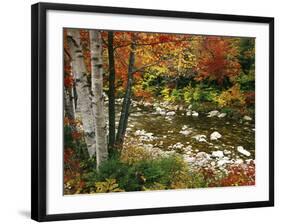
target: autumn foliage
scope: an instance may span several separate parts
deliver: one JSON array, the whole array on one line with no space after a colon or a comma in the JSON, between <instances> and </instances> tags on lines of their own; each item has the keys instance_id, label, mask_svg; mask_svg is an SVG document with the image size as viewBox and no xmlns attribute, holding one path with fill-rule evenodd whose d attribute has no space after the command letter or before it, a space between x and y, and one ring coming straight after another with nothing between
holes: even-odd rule
<instances>
[{"instance_id":1,"label":"autumn foliage","mask_svg":"<svg viewBox=\"0 0 281 224\"><path fill-rule=\"evenodd\" d=\"M239 115L254 113L255 107L255 38L240 37L242 38L233 37L137 32L130 32L114 31L113 41L114 71L114 97L124 100L128 85L132 81L130 98L127 99L128 103L133 100L151 103L155 100L185 109L189 107L205 113L208 108L229 112L229 115L239 113ZM78 117L72 118L65 115L64 120L64 194L132 191L141 190L158 190L186 188L235 186L255 185L255 163L227 165L222 173L212 169L204 168L193 171L180 156L152 159L152 155L136 144L129 147L125 147L116 153L120 157L116 158L114 153L100 168L100 172L94 169L96 165L94 156L89 159L85 137L78 108ZM77 94L75 86L80 80L75 79L73 72L72 60L68 43L71 37L67 34L67 29L64 29L64 60L63 81L65 91L73 103L75 111L77 107ZM103 92L108 98L109 88L110 72L108 31L100 31L102 39L102 48ZM85 75L89 80L84 87L90 89L91 85L91 55L89 30L80 29L79 34L82 47L82 55L86 68ZM134 55L134 64L130 67L129 58ZM132 69L132 77L130 81L128 72ZM135 48L131 46L135 36L134 44ZM90 99L94 93L90 91ZM117 121L116 116L112 121ZM127 125L128 121L123 122Z\"/></svg>"},{"instance_id":2,"label":"autumn foliage","mask_svg":"<svg viewBox=\"0 0 281 224\"><path fill-rule=\"evenodd\" d=\"M226 38L218 37L205 37L202 41L202 45L200 51L197 70L198 74L196 78L198 81L207 79L211 81L214 80L219 84L223 83L224 79L229 78L227 79L232 79L239 75L240 71L240 65L237 57L239 52L237 48L231 40Z\"/></svg>"}]
</instances>

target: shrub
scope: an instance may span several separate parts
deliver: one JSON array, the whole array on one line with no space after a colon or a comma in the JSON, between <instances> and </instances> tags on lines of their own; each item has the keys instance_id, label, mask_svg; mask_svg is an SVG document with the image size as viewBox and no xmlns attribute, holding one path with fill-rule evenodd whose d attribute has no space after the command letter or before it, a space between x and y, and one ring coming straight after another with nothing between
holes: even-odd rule
<instances>
[{"instance_id":1,"label":"shrub","mask_svg":"<svg viewBox=\"0 0 281 224\"><path fill-rule=\"evenodd\" d=\"M86 183L87 191L91 192L95 191L95 186L96 182L103 182L107 180L105 179L115 179L118 184L119 189L123 189L126 191L134 191L141 190L141 186L137 177L136 174L134 167L128 164L119 161L119 160L115 159L111 159L107 161L106 161L100 165L99 172L95 171L97 170L92 170L92 171L84 175L84 178Z\"/></svg>"},{"instance_id":2,"label":"shrub","mask_svg":"<svg viewBox=\"0 0 281 224\"><path fill-rule=\"evenodd\" d=\"M250 70L248 74L244 74L246 73L241 72L240 76L236 79L236 83L237 81L240 85L242 90L247 91L254 91L255 89L255 74L254 70Z\"/></svg>"},{"instance_id":3,"label":"shrub","mask_svg":"<svg viewBox=\"0 0 281 224\"><path fill-rule=\"evenodd\" d=\"M144 89L139 85L137 85L133 87L134 96L138 99L146 100L150 101L152 98L152 94L149 89Z\"/></svg>"},{"instance_id":4,"label":"shrub","mask_svg":"<svg viewBox=\"0 0 281 224\"><path fill-rule=\"evenodd\" d=\"M193 99L196 103L196 101L200 101L202 97L202 92L199 86L197 84L193 91Z\"/></svg>"},{"instance_id":5,"label":"shrub","mask_svg":"<svg viewBox=\"0 0 281 224\"><path fill-rule=\"evenodd\" d=\"M204 88L202 95L202 100L205 101L211 102L215 102L215 100L218 94L218 91L215 89L211 87L207 87L209 88Z\"/></svg>"},{"instance_id":6,"label":"shrub","mask_svg":"<svg viewBox=\"0 0 281 224\"><path fill-rule=\"evenodd\" d=\"M216 187L227 186L236 186L251 185L255 184L255 166L253 163L245 166L240 165L234 166L232 165L228 167L226 172L218 172L208 168L204 168L191 171L186 163L181 156L174 155L167 157L160 157L156 159L147 159L134 162L130 164L122 162L117 159L111 159L101 164L99 172L93 169L82 177L78 175L74 175L71 180L65 181L65 189L69 189L65 192L72 193L99 193L127 191L138 191L192 188Z\"/></svg>"},{"instance_id":7,"label":"shrub","mask_svg":"<svg viewBox=\"0 0 281 224\"><path fill-rule=\"evenodd\" d=\"M143 74L143 79L139 85L141 85L142 89L154 94L154 95L159 96L164 85L164 79L163 72L167 71L166 70L165 68L163 71L163 66L157 67L159 68L154 67L155 69L148 71Z\"/></svg>"},{"instance_id":8,"label":"shrub","mask_svg":"<svg viewBox=\"0 0 281 224\"><path fill-rule=\"evenodd\" d=\"M183 98L183 93L181 89L172 89L172 90L169 88L165 87L161 92L161 94L163 97L165 101L171 102L175 103L173 102L178 102L182 100Z\"/></svg>"},{"instance_id":9,"label":"shrub","mask_svg":"<svg viewBox=\"0 0 281 224\"><path fill-rule=\"evenodd\" d=\"M130 145L135 143L134 142L130 142L130 144L129 144L124 145L124 147L121 152L120 159L121 161L125 163L132 164L140 161L147 160L151 159L153 157L152 153L149 152L143 148L132 145Z\"/></svg>"},{"instance_id":10,"label":"shrub","mask_svg":"<svg viewBox=\"0 0 281 224\"><path fill-rule=\"evenodd\" d=\"M154 184L148 187L145 187L144 185L143 189L144 191L157 190L165 190L168 188L164 185L156 182Z\"/></svg>"},{"instance_id":11,"label":"shrub","mask_svg":"<svg viewBox=\"0 0 281 224\"><path fill-rule=\"evenodd\" d=\"M218 95L217 90L212 87L208 87L203 85L197 85L194 87L193 88L190 84L189 86L186 86L183 90L183 97L185 102L188 103L194 103L203 101L210 102L214 102L215 99L217 95Z\"/></svg>"},{"instance_id":12,"label":"shrub","mask_svg":"<svg viewBox=\"0 0 281 224\"><path fill-rule=\"evenodd\" d=\"M216 96L216 101L221 107L237 105L237 106L241 106L245 105L245 98L243 94L240 90L240 86L237 84L231 87L231 88L227 90L222 92L217 98Z\"/></svg>"},{"instance_id":13,"label":"shrub","mask_svg":"<svg viewBox=\"0 0 281 224\"><path fill-rule=\"evenodd\" d=\"M189 85L183 89L183 93L184 101L189 104L190 103L193 101L193 93L194 91L191 85Z\"/></svg>"},{"instance_id":14,"label":"shrub","mask_svg":"<svg viewBox=\"0 0 281 224\"><path fill-rule=\"evenodd\" d=\"M204 187L206 184L202 182L201 176L190 172L187 165L180 156L170 156L168 157L153 159L145 159L129 163L122 162L117 159L112 159L104 162L100 167L98 173L94 170L84 176L86 192L101 192L112 191L117 187L116 191L122 190L127 191L152 190L174 189L183 188ZM97 182L100 189L97 191ZM114 180L115 182L110 181L108 180Z\"/></svg>"},{"instance_id":15,"label":"shrub","mask_svg":"<svg viewBox=\"0 0 281 224\"><path fill-rule=\"evenodd\" d=\"M119 184L119 187L128 191L140 190L141 187L138 179L136 175L136 172L133 166L130 165L119 161L114 159L112 159L105 162L100 166L98 175L98 179L103 181L107 179L108 178L112 179L116 179L118 184Z\"/></svg>"},{"instance_id":16,"label":"shrub","mask_svg":"<svg viewBox=\"0 0 281 224\"><path fill-rule=\"evenodd\" d=\"M65 117L64 120L64 148L70 148L75 149L75 156L78 158L85 159L89 157L86 146L83 136L83 133L79 131L79 125L81 125L81 122L78 120L70 120L69 118Z\"/></svg>"},{"instance_id":17,"label":"shrub","mask_svg":"<svg viewBox=\"0 0 281 224\"><path fill-rule=\"evenodd\" d=\"M210 169L210 168L201 169L200 173L202 173L206 182L208 187L216 187L237 186L243 186L254 185L255 183L255 165L252 161L250 164L234 165L232 164L228 166L224 172L215 172L215 171Z\"/></svg>"},{"instance_id":18,"label":"shrub","mask_svg":"<svg viewBox=\"0 0 281 224\"><path fill-rule=\"evenodd\" d=\"M161 94L164 100L166 101L170 101L170 89L166 87L161 91Z\"/></svg>"},{"instance_id":19,"label":"shrub","mask_svg":"<svg viewBox=\"0 0 281 224\"><path fill-rule=\"evenodd\" d=\"M228 169L228 174L226 175L220 180L219 185L222 186L242 186L255 185L255 164L253 163L245 166L242 165L232 166L231 165Z\"/></svg>"},{"instance_id":20,"label":"shrub","mask_svg":"<svg viewBox=\"0 0 281 224\"><path fill-rule=\"evenodd\" d=\"M71 194L80 193L84 187L84 183L85 182L81 181L81 174L80 176L81 170L81 166L79 161L76 157L73 149L69 148L65 148L67 149L64 149L64 194Z\"/></svg>"},{"instance_id":21,"label":"shrub","mask_svg":"<svg viewBox=\"0 0 281 224\"><path fill-rule=\"evenodd\" d=\"M171 100L169 101L174 102L178 102L182 100L182 98L183 94L181 89L173 89L171 93L171 98L170 96Z\"/></svg>"},{"instance_id":22,"label":"shrub","mask_svg":"<svg viewBox=\"0 0 281 224\"><path fill-rule=\"evenodd\" d=\"M161 158L149 161L143 161L137 164L136 165L137 171L144 177L145 181L144 185L145 189L155 189L159 190L166 189L178 189L198 187L205 187L206 185L203 180L203 176L190 172L188 168L187 163L179 156L170 156L165 158Z\"/></svg>"},{"instance_id":23,"label":"shrub","mask_svg":"<svg viewBox=\"0 0 281 224\"><path fill-rule=\"evenodd\" d=\"M96 193L100 193L117 192L122 192L125 190L120 189L117 184L115 179L106 179L106 181L102 182L96 182L95 185L95 191ZM93 193L92 191L91 193Z\"/></svg>"}]
</instances>

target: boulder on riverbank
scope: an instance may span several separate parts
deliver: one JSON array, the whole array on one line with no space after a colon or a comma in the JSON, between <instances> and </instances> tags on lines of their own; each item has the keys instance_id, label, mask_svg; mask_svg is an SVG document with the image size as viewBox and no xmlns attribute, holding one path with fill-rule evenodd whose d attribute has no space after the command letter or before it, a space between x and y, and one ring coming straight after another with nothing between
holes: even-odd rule
<instances>
[{"instance_id":1,"label":"boulder on riverbank","mask_svg":"<svg viewBox=\"0 0 281 224\"><path fill-rule=\"evenodd\" d=\"M138 130L136 131L135 131L134 135L137 136L139 136L139 140L142 141L152 141L157 138L153 136L153 133L146 132L145 130Z\"/></svg>"},{"instance_id":2,"label":"boulder on riverbank","mask_svg":"<svg viewBox=\"0 0 281 224\"><path fill-rule=\"evenodd\" d=\"M251 153L245 149L244 150L243 146L238 146L237 149L238 152L248 157L252 154Z\"/></svg>"},{"instance_id":3,"label":"boulder on riverbank","mask_svg":"<svg viewBox=\"0 0 281 224\"><path fill-rule=\"evenodd\" d=\"M182 130L178 133L185 135L183 136L188 136L191 132L192 131L186 130Z\"/></svg>"},{"instance_id":4,"label":"boulder on riverbank","mask_svg":"<svg viewBox=\"0 0 281 224\"><path fill-rule=\"evenodd\" d=\"M209 112L207 117L214 117L219 115L219 111L218 110L214 110Z\"/></svg>"},{"instance_id":5,"label":"boulder on riverbank","mask_svg":"<svg viewBox=\"0 0 281 224\"><path fill-rule=\"evenodd\" d=\"M252 118L246 115L242 118L247 121L252 121Z\"/></svg>"},{"instance_id":6,"label":"boulder on riverbank","mask_svg":"<svg viewBox=\"0 0 281 224\"><path fill-rule=\"evenodd\" d=\"M175 111L170 111L166 113L166 116L174 116L176 114Z\"/></svg>"},{"instance_id":7,"label":"boulder on riverbank","mask_svg":"<svg viewBox=\"0 0 281 224\"><path fill-rule=\"evenodd\" d=\"M224 157L224 155L223 151L218 151L220 150L217 151L213 151L212 153L212 157L215 157L220 158Z\"/></svg>"},{"instance_id":8,"label":"boulder on riverbank","mask_svg":"<svg viewBox=\"0 0 281 224\"><path fill-rule=\"evenodd\" d=\"M192 111L192 116L198 117L199 115L199 113L195 111Z\"/></svg>"},{"instance_id":9,"label":"boulder on riverbank","mask_svg":"<svg viewBox=\"0 0 281 224\"><path fill-rule=\"evenodd\" d=\"M225 157L221 158L221 159L217 161L217 166L221 167L227 164L230 164L231 162L228 157Z\"/></svg>"},{"instance_id":10,"label":"boulder on riverbank","mask_svg":"<svg viewBox=\"0 0 281 224\"><path fill-rule=\"evenodd\" d=\"M213 132L210 136L210 140L216 140L222 137L222 135L218 132L217 131Z\"/></svg>"},{"instance_id":11,"label":"boulder on riverbank","mask_svg":"<svg viewBox=\"0 0 281 224\"><path fill-rule=\"evenodd\" d=\"M191 138L193 138L197 140L199 142L207 142L206 137L206 135L202 135L198 134L200 135L196 135Z\"/></svg>"},{"instance_id":12,"label":"boulder on riverbank","mask_svg":"<svg viewBox=\"0 0 281 224\"><path fill-rule=\"evenodd\" d=\"M222 118L226 116L228 114L224 113L220 113L218 116L218 118Z\"/></svg>"},{"instance_id":13,"label":"boulder on riverbank","mask_svg":"<svg viewBox=\"0 0 281 224\"><path fill-rule=\"evenodd\" d=\"M223 118L227 116L227 114L225 113L221 113L217 110L212 110L214 111L210 111L207 116L207 117L211 117L209 118L214 117Z\"/></svg>"}]
</instances>

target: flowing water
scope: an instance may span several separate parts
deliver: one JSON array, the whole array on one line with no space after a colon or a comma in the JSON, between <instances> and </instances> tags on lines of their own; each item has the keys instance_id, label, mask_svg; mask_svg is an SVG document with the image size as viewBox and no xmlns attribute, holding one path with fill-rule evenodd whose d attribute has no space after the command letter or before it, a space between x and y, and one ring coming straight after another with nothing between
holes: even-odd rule
<instances>
[{"instance_id":1,"label":"flowing water","mask_svg":"<svg viewBox=\"0 0 281 224\"><path fill-rule=\"evenodd\" d=\"M207 117L207 114L201 114L197 117L191 116L186 116L186 111L176 111L175 116L165 116L155 113L155 109L152 107L143 107L132 106L128 124L128 128L126 137L132 138L136 138L136 131L143 130L148 133L153 133L153 139L147 142L145 140L143 144L151 144L165 151L171 149L173 145L181 143L184 147L191 146L194 152L205 152L210 153L218 150L223 151L228 150L230 158L236 159L240 158L245 159L255 159L255 128L254 121L246 121L242 118L238 119L234 119L227 116L223 118L213 117ZM247 157L237 151L237 146L241 146L252 154L248 157ZM219 132L223 136L217 140L210 140L210 135L215 131ZM193 137L197 135L206 135L206 142L200 142ZM190 134L186 135L180 133L183 127L189 130ZM177 148L178 151L182 150Z\"/></svg>"}]
</instances>

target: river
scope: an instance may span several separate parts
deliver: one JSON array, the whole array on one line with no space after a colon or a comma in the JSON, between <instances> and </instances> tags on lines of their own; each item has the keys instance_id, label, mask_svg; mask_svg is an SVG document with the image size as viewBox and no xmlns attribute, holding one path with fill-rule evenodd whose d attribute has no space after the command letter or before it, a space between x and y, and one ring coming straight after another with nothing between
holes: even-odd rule
<instances>
[{"instance_id":1,"label":"river","mask_svg":"<svg viewBox=\"0 0 281 224\"><path fill-rule=\"evenodd\" d=\"M243 160L243 161L255 159L255 126L254 119L248 121L242 118L233 118L227 115L221 118L217 116L209 117L207 113L202 113L197 116L186 116L186 109L180 107L175 110L165 108L165 113L156 113L160 108L159 103L155 104L150 104L134 101L131 106L126 138L138 138L142 145L148 145L164 151L174 151L181 154L186 153L186 149L189 150L191 155L195 155L200 152L204 152L210 155L215 151L222 151L224 155L231 161ZM218 132L220 137L215 140L210 139L211 133ZM245 149L249 154L248 156L238 151L238 147ZM120 100L117 106L117 112L120 112ZM171 116L166 114L170 112ZM116 120L118 122L118 116Z\"/></svg>"}]
</instances>

